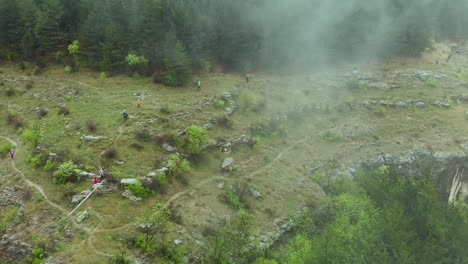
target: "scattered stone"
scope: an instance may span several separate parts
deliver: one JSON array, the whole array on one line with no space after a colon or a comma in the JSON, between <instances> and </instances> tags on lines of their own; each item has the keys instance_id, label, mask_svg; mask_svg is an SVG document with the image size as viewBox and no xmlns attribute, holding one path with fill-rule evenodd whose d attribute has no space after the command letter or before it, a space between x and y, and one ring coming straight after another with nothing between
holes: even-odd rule
<instances>
[{"instance_id":1,"label":"scattered stone","mask_svg":"<svg viewBox=\"0 0 468 264\"><path fill-rule=\"evenodd\" d=\"M234 110L234 109L230 107L226 107L225 114L229 116L233 114Z\"/></svg>"},{"instance_id":2,"label":"scattered stone","mask_svg":"<svg viewBox=\"0 0 468 264\"><path fill-rule=\"evenodd\" d=\"M89 190L85 190L80 193L73 196L71 202L73 204L77 204L83 200L88 195L91 191Z\"/></svg>"},{"instance_id":3,"label":"scattered stone","mask_svg":"<svg viewBox=\"0 0 468 264\"><path fill-rule=\"evenodd\" d=\"M224 170L228 170L230 166L231 167L234 163L234 162L233 158L229 157L225 158L221 166L221 169Z\"/></svg>"},{"instance_id":4,"label":"scattered stone","mask_svg":"<svg viewBox=\"0 0 468 264\"><path fill-rule=\"evenodd\" d=\"M122 161L116 161L114 162L120 165L122 165L126 162Z\"/></svg>"},{"instance_id":5,"label":"scattered stone","mask_svg":"<svg viewBox=\"0 0 468 264\"><path fill-rule=\"evenodd\" d=\"M178 239L176 239L172 242L174 242L174 244L178 245L182 244L183 241Z\"/></svg>"},{"instance_id":6,"label":"scattered stone","mask_svg":"<svg viewBox=\"0 0 468 264\"><path fill-rule=\"evenodd\" d=\"M33 246L15 239L9 237L5 234L0 241L0 259L6 263L22 263L25 259L31 255L33 248Z\"/></svg>"},{"instance_id":7,"label":"scattered stone","mask_svg":"<svg viewBox=\"0 0 468 264\"><path fill-rule=\"evenodd\" d=\"M171 153L177 150L176 149L176 148L172 146L168 145L170 144L164 143L162 146L164 150Z\"/></svg>"},{"instance_id":8,"label":"scattered stone","mask_svg":"<svg viewBox=\"0 0 468 264\"><path fill-rule=\"evenodd\" d=\"M86 210L80 214L77 218L76 220L78 224L79 223L83 221L83 220L89 216L89 212Z\"/></svg>"},{"instance_id":9,"label":"scattered stone","mask_svg":"<svg viewBox=\"0 0 468 264\"><path fill-rule=\"evenodd\" d=\"M136 196L129 190L125 190L122 195L122 196L131 200L137 202L142 200L142 198Z\"/></svg>"},{"instance_id":10,"label":"scattered stone","mask_svg":"<svg viewBox=\"0 0 468 264\"><path fill-rule=\"evenodd\" d=\"M222 182L220 183L218 183L217 187L220 189L224 189L224 184L226 183Z\"/></svg>"},{"instance_id":11,"label":"scattered stone","mask_svg":"<svg viewBox=\"0 0 468 264\"><path fill-rule=\"evenodd\" d=\"M408 104L404 101L397 101L395 104L397 107L404 108L408 107Z\"/></svg>"},{"instance_id":12,"label":"scattered stone","mask_svg":"<svg viewBox=\"0 0 468 264\"><path fill-rule=\"evenodd\" d=\"M232 99L232 95L231 92L224 92L223 94L223 98L228 100Z\"/></svg>"},{"instance_id":13,"label":"scattered stone","mask_svg":"<svg viewBox=\"0 0 468 264\"><path fill-rule=\"evenodd\" d=\"M425 107L425 103L423 102L418 102L414 105L416 105L416 107L420 108L424 108Z\"/></svg>"},{"instance_id":14,"label":"scattered stone","mask_svg":"<svg viewBox=\"0 0 468 264\"><path fill-rule=\"evenodd\" d=\"M367 84L367 88L376 89L384 90L388 90L392 88L389 84L382 82L372 82L374 83L369 83Z\"/></svg>"},{"instance_id":15,"label":"scattered stone","mask_svg":"<svg viewBox=\"0 0 468 264\"><path fill-rule=\"evenodd\" d=\"M449 103L445 102L444 102L440 104L442 107L446 108L450 108L451 106Z\"/></svg>"},{"instance_id":16,"label":"scattered stone","mask_svg":"<svg viewBox=\"0 0 468 264\"><path fill-rule=\"evenodd\" d=\"M123 178L125 179L121 179L120 183L121 185L125 185L134 184L138 182L138 179L134 178Z\"/></svg>"},{"instance_id":17,"label":"scattered stone","mask_svg":"<svg viewBox=\"0 0 468 264\"><path fill-rule=\"evenodd\" d=\"M93 178L97 175L96 174L89 172L85 171L81 171L79 174L79 176L89 178Z\"/></svg>"},{"instance_id":18,"label":"scattered stone","mask_svg":"<svg viewBox=\"0 0 468 264\"><path fill-rule=\"evenodd\" d=\"M259 198L263 195L259 194L261 193L259 192L253 188L249 188L250 192L252 196L252 197L257 198Z\"/></svg>"},{"instance_id":19,"label":"scattered stone","mask_svg":"<svg viewBox=\"0 0 468 264\"><path fill-rule=\"evenodd\" d=\"M101 136L85 135L83 136L81 136L80 139L82 141L95 141L107 138L103 136Z\"/></svg>"},{"instance_id":20,"label":"scattered stone","mask_svg":"<svg viewBox=\"0 0 468 264\"><path fill-rule=\"evenodd\" d=\"M23 204L22 203L22 196L20 192L15 187L7 186L0 192L0 206L19 205Z\"/></svg>"},{"instance_id":21,"label":"scattered stone","mask_svg":"<svg viewBox=\"0 0 468 264\"><path fill-rule=\"evenodd\" d=\"M209 130L213 128L215 126L213 124L209 123L205 124L202 126L202 127L207 130Z\"/></svg>"}]
</instances>

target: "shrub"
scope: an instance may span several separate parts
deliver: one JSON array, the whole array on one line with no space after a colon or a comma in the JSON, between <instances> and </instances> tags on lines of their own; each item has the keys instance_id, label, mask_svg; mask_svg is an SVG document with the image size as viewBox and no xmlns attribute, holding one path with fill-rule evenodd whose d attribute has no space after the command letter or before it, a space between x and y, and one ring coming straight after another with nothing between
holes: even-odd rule
<instances>
[{"instance_id":1,"label":"shrub","mask_svg":"<svg viewBox=\"0 0 468 264\"><path fill-rule=\"evenodd\" d=\"M64 68L64 71L68 74L74 73L73 72L73 67L72 67L68 65L67 64Z\"/></svg>"},{"instance_id":2,"label":"shrub","mask_svg":"<svg viewBox=\"0 0 468 264\"><path fill-rule=\"evenodd\" d=\"M17 91L13 88L9 88L5 91L5 95L9 97L15 96Z\"/></svg>"},{"instance_id":3,"label":"shrub","mask_svg":"<svg viewBox=\"0 0 468 264\"><path fill-rule=\"evenodd\" d=\"M229 185L225 186L224 191L223 200L227 203L233 207L237 209L242 209L246 207L246 201L245 197L249 190L249 186L248 186L247 182L243 181L241 182L237 182L237 183L233 185Z\"/></svg>"},{"instance_id":4,"label":"shrub","mask_svg":"<svg viewBox=\"0 0 468 264\"><path fill-rule=\"evenodd\" d=\"M139 180L135 183L130 184L128 185L128 189L136 196L142 198L148 198L151 193L151 191L144 187L142 183L141 179L137 179Z\"/></svg>"},{"instance_id":5,"label":"shrub","mask_svg":"<svg viewBox=\"0 0 468 264\"><path fill-rule=\"evenodd\" d=\"M2 208L2 211L0 211L0 235L3 235L10 226L14 225L19 222L19 208L15 207L12 208L8 210L7 208Z\"/></svg>"},{"instance_id":6,"label":"shrub","mask_svg":"<svg viewBox=\"0 0 468 264\"><path fill-rule=\"evenodd\" d=\"M225 107L225 101L220 99L218 100L214 103L215 108L221 108L221 109Z\"/></svg>"},{"instance_id":7,"label":"shrub","mask_svg":"<svg viewBox=\"0 0 468 264\"><path fill-rule=\"evenodd\" d=\"M169 106L165 105L160 108L160 113L162 114L166 114L166 115L171 113Z\"/></svg>"},{"instance_id":8,"label":"shrub","mask_svg":"<svg viewBox=\"0 0 468 264\"><path fill-rule=\"evenodd\" d=\"M114 146L111 146L110 148L105 151L104 156L109 159L112 159L117 157L118 153Z\"/></svg>"},{"instance_id":9,"label":"shrub","mask_svg":"<svg viewBox=\"0 0 468 264\"><path fill-rule=\"evenodd\" d=\"M148 128L144 128L140 130L138 130L135 134L135 138L140 141L147 142L151 140L152 136Z\"/></svg>"},{"instance_id":10,"label":"shrub","mask_svg":"<svg viewBox=\"0 0 468 264\"><path fill-rule=\"evenodd\" d=\"M64 105L60 105L57 111L57 114L60 115L68 115L70 112L68 108Z\"/></svg>"},{"instance_id":11,"label":"shrub","mask_svg":"<svg viewBox=\"0 0 468 264\"><path fill-rule=\"evenodd\" d=\"M67 161L67 162L62 163L58 168L53 174L54 180L53 178L54 183L58 184L62 184L68 182L73 182L77 180L78 175L80 171L79 167L71 161Z\"/></svg>"},{"instance_id":12,"label":"shrub","mask_svg":"<svg viewBox=\"0 0 468 264\"><path fill-rule=\"evenodd\" d=\"M231 118L228 117L230 116L224 115L223 115L218 119L218 123L222 126L226 128L232 128L233 126L233 122Z\"/></svg>"},{"instance_id":13,"label":"shrub","mask_svg":"<svg viewBox=\"0 0 468 264\"><path fill-rule=\"evenodd\" d=\"M41 153L34 155L28 155L28 162L29 162L35 167L39 167L44 166L45 161L46 162Z\"/></svg>"},{"instance_id":14,"label":"shrub","mask_svg":"<svg viewBox=\"0 0 468 264\"><path fill-rule=\"evenodd\" d=\"M250 110L255 107L256 103L257 105L258 100L256 96L252 91L248 90L244 90L240 95L240 110L242 111L246 111Z\"/></svg>"},{"instance_id":15,"label":"shrub","mask_svg":"<svg viewBox=\"0 0 468 264\"><path fill-rule=\"evenodd\" d=\"M208 140L207 131L203 127L196 125L191 125L187 130L187 138L186 147L187 151L191 154L197 154L201 153L204 147Z\"/></svg>"},{"instance_id":16,"label":"shrub","mask_svg":"<svg viewBox=\"0 0 468 264\"><path fill-rule=\"evenodd\" d=\"M40 108L37 112L38 117L41 118L47 115L48 113L48 111L46 109L42 108Z\"/></svg>"},{"instance_id":17,"label":"shrub","mask_svg":"<svg viewBox=\"0 0 468 264\"><path fill-rule=\"evenodd\" d=\"M89 120L86 125L89 132L93 133L97 131L97 124L93 121Z\"/></svg>"},{"instance_id":18,"label":"shrub","mask_svg":"<svg viewBox=\"0 0 468 264\"><path fill-rule=\"evenodd\" d=\"M37 124L35 124L31 130L27 129L24 130L22 134L23 141L24 143L32 145L34 148L38 146L43 137L43 133L44 131L42 127Z\"/></svg>"},{"instance_id":19,"label":"shrub","mask_svg":"<svg viewBox=\"0 0 468 264\"><path fill-rule=\"evenodd\" d=\"M108 78L108 74L105 72L101 72L100 75L100 77L98 78L103 79L107 79Z\"/></svg>"},{"instance_id":20,"label":"shrub","mask_svg":"<svg viewBox=\"0 0 468 264\"><path fill-rule=\"evenodd\" d=\"M16 148L15 145L14 145L10 143L5 143L1 145L0 146L0 154L3 155L8 154L11 149L15 149Z\"/></svg>"},{"instance_id":21,"label":"shrub","mask_svg":"<svg viewBox=\"0 0 468 264\"><path fill-rule=\"evenodd\" d=\"M327 131L324 136L324 139L329 142L335 142L339 141L343 139L343 135L341 131L335 130L329 130L331 131Z\"/></svg>"},{"instance_id":22,"label":"shrub","mask_svg":"<svg viewBox=\"0 0 468 264\"><path fill-rule=\"evenodd\" d=\"M23 116L22 116L18 114L8 113L7 116L7 123L17 129L23 127L24 127L25 123Z\"/></svg>"},{"instance_id":23,"label":"shrub","mask_svg":"<svg viewBox=\"0 0 468 264\"><path fill-rule=\"evenodd\" d=\"M190 164L188 160L181 158L179 154L176 153L171 155L167 163L169 168L169 174L176 177L181 175L186 172L189 172L191 168L190 169Z\"/></svg>"},{"instance_id":24,"label":"shrub","mask_svg":"<svg viewBox=\"0 0 468 264\"><path fill-rule=\"evenodd\" d=\"M55 161L47 160L45 165L44 166L44 170L48 171L56 168L57 167L57 163Z\"/></svg>"}]
</instances>

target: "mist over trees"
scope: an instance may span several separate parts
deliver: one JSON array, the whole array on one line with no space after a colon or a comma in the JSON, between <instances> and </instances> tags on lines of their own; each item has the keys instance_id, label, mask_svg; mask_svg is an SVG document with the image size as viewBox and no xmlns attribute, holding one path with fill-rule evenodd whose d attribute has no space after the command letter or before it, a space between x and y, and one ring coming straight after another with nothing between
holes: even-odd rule
<instances>
[{"instance_id":1,"label":"mist over trees","mask_svg":"<svg viewBox=\"0 0 468 264\"><path fill-rule=\"evenodd\" d=\"M468 8L468 0L439 1L433 0L353 0L349 1L333 0L258 1L246 0L83 0L0 0L0 60L25 60L54 59L63 64L75 67L76 62L66 47L78 39L80 62L83 66L106 72L121 72L129 68L125 61L128 54L143 56L149 62L144 74L168 71L176 77L164 76L160 80L175 85L182 84L188 80L192 71L206 71L215 66L228 70L247 71L255 69L272 70L297 69L320 64L362 60L399 55L415 56L430 45L430 40L463 39L468 36L468 18L464 13Z\"/></svg>"}]
</instances>

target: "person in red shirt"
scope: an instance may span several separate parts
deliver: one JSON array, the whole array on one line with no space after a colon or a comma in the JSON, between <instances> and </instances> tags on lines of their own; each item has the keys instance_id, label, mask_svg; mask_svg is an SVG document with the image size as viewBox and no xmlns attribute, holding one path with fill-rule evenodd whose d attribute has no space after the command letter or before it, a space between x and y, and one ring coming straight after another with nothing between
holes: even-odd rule
<instances>
[{"instance_id":1,"label":"person in red shirt","mask_svg":"<svg viewBox=\"0 0 468 264\"><path fill-rule=\"evenodd\" d=\"M137 107L139 108L140 107L142 102L141 103L140 97L137 101Z\"/></svg>"},{"instance_id":2,"label":"person in red shirt","mask_svg":"<svg viewBox=\"0 0 468 264\"><path fill-rule=\"evenodd\" d=\"M93 188L96 188L99 183L99 181L97 177L95 177L93 181Z\"/></svg>"}]
</instances>

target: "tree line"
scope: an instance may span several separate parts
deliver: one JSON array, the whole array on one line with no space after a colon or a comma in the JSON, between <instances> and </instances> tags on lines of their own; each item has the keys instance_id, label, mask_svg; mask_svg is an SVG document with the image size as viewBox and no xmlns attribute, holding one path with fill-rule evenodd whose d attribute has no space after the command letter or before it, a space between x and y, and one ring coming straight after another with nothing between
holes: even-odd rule
<instances>
[{"instance_id":1,"label":"tree line","mask_svg":"<svg viewBox=\"0 0 468 264\"><path fill-rule=\"evenodd\" d=\"M279 0L265 1L240 0L236 1L220 0L80 0L0 0L0 60L55 60L76 70L80 67L87 67L109 73L128 71L137 71L143 74L156 74L155 79L174 85L180 85L190 79L192 71L208 71L216 66L226 70L247 71L255 69L271 69L276 70L295 69L327 63L400 55L417 55L430 45L430 40L463 39L468 35L468 18L463 14L468 8L468 0L455 0L448 3L432 0L378 0L370 2L363 0L350 1L298 0L290 3ZM129 53L143 59L139 67L128 64ZM73 54L68 47L74 42L78 47Z\"/></svg>"}]
</instances>

